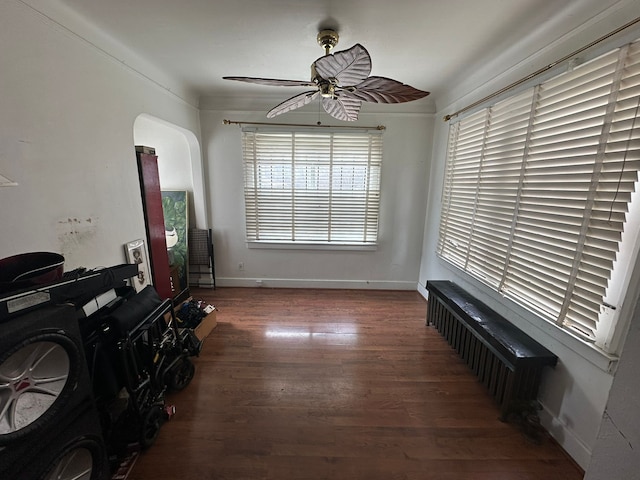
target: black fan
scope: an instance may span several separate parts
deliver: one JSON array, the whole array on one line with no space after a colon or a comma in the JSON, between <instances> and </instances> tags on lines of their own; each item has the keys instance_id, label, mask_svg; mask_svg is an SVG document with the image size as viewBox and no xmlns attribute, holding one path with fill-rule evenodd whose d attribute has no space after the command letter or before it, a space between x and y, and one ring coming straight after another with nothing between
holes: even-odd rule
<instances>
[{"instance_id":1,"label":"black fan","mask_svg":"<svg viewBox=\"0 0 640 480\"><path fill-rule=\"evenodd\" d=\"M429 92L422 91L392 79L376 76L369 76L372 66L370 55L362 45L357 44L346 50L330 54L331 48L337 44L338 34L331 30L323 30L318 35L318 41L325 49L325 56L319 58L311 66L311 81L301 81L230 76L223 79L275 86L315 87L315 90L305 92L292 97L273 108L267 114L268 119L308 104L321 94L323 107L328 114L339 120L346 121L357 121L362 101L377 103L401 103L415 100L428 96Z\"/></svg>"}]
</instances>

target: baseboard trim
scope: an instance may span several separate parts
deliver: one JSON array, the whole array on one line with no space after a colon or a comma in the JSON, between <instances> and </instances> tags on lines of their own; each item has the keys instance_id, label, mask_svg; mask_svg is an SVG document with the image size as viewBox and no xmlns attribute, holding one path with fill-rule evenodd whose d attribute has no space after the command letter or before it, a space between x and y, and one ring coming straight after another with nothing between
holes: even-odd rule
<instances>
[{"instance_id":1,"label":"baseboard trim","mask_svg":"<svg viewBox=\"0 0 640 480\"><path fill-rule=\"evenodd\" d=\"M222 287L254 287L277 288L310 288L333 289L355 289L388 290L407 290L414 291L418 288L416 282L402 281L354 280L284 279L280 278L270 278L266 279L256 278L246 278L220 277L216 279L216 285Z\"/></svg>"},{"instance_id":2,"label":"baseboard trim","mask_svg":"<svg viewBox=\"0 0 640 480\"><path fill-rule=\"evenodd\" d=\"M586 444L578 437L574 433L566 424L559 419L553 416L543 403L540 415L541 424L564 450L567 454L582 470L586 471L590 461L592 452Z\"/></svg>"},{"instance_id":3,"label":"baseboard trim","mask_svg":"<svg viewBox=\"0 0 640 480\"><path fill-rule=\"evenodd\" d=\"M425 300L428 300L428 292L426 289L426 287L419 283L418 283L417 287L417 291L422 295Z\"/></svg>"}]
</instances>

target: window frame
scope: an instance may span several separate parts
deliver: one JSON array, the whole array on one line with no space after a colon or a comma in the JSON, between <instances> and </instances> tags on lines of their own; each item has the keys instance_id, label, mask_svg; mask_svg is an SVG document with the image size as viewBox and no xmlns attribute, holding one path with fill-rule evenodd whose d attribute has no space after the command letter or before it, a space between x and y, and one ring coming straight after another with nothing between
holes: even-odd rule
<instances>
[{"instance_id":1,"label":"window frame","mask_svg":"<svg viewBox=\"0 0 640 480\"><path fill-rule=\"evenodd\" d=\"M242 128L245 229L247 248L285 249L344 250L372 251L378 248L383 142L383 132L376 129L332 128L276 127L262 126Z\"/></svg>"},{"instance_id":2,"label":"window frame","mask_svg":"<svg viewBox=\"0 0 640 480\"><path fill-rule=\"evenodd\" d=\"M448 222L449 208L452 200L462 202L468 201L470 208L467 213L474 216L478 213L478 190L475 198L464 200L464 195L457 199L452 197L453 179L451 159L460 152L453 147L457 140L456 136L459 132L461 122L466 122L469 129L464 139L472 138L475 133L481 139L479 143L468 142L466 153L470 158L477 154L483 160L486 154L487 129L490 122L490 118L482 119L483 115L490 115L492 108L499 108L510 102L517 102L517 97L531 95L531 117L530 122L535 122L534 109L540 85L544 86L564 75L560 74L546 80L541 84L529 89L522 89L507 96L503 96L501 100L484 108L475 110L449 124L449 138L447 144L447 161L444 174L441 211L440 228L436 252L438 256L454 267L465 272L526 310L533 313L535 317L549 322L549 318L543 315L529 304L504 292L501 287L504 279L499 280L500 286L492 285L492 281L468 268L469 258L469 253L463 258L454 258L443 253L445 246L443 242L443 230ZM629 215L637 215L640 210L638 198L638 191L637 166L635 170L636 177L635 184L636 191L632 196L634 201L629 204L634 211L627 214L627 225L632 229L621 234L627 237L624 245L623 260L620 256L615 260L612 269L617 277L610 283L615 283L616 292L607 292L603 297L603 304L607 304L609 298L615 298L613 305L619 307L604 313L608 316L609 328L604 328L597 337L586 341L594 341L597 348L607 354L618 351L620 331L626 329L626 320L620 318L620 305L626 292L629 288L630 269L638 256L639 235L638 226L629 221ZM525 134L527 138L523 140L521 156L526 159L529 154L527 150L531 144L532 126L528 125L525 129ZM635 118L639 125L633 125L631 133L634 142L638 142L637 133L640 122L636 114ZM636 41L631 44L635 50L636 57L640 42ZM631 46L624 46L612 51L620 51L621 55L625 55L624 50ZM464 232L459 232L458 236L463 242L466 240ZM518 192L522 192L520 183L518 187ZM491 258L485 257L485 261L490 262ZM561 327L566 327L562 323L556 324ZM471 125L475 118L477 125ZM472 231L467 233L471 239ZM585 337L577 334L584 341ZM511 124L506 128L514 128ZM513 217L514 224L518 221ZM607 53L598 57L605 57ZM519 207L515 204L514 210ZM526 103L525 97L522 103ZM524 162L520 165L524 168ZM507 239L510 243L513 239ZM570 332L575 336L576 332ZM527 122L526 117L523 122Z\"/></svg>"}]
</instances>

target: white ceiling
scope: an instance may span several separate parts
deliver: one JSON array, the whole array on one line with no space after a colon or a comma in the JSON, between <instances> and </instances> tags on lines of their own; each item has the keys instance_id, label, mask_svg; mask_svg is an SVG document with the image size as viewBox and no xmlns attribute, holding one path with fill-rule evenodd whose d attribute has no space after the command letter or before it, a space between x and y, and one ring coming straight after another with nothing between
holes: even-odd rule
<instances>
[{"instance_id":1,"label":"white ceiling","mask_svg":"<svg viewBox=\"0 0 640 480\"><path fill-rule=\"evenodd\" d=\"M368 49L373 61L372 75L388 76L433 94L422 101L426 109L432 109L443 93L470 74L491 66L494 59L501 58L508 66L518 62L620 1L613 0L241 0L18 0L43 13L95 46L145 74L150 65L180 85L194 97L279 96L282 100L302 90L279 87L260 86L221 80L223 76L247 76L309 80L310 64L324 53L315 40L319 28L332 27L340 33L340 41L335 50L340 51L360 42Z\"/></svg>"}]
</instances>

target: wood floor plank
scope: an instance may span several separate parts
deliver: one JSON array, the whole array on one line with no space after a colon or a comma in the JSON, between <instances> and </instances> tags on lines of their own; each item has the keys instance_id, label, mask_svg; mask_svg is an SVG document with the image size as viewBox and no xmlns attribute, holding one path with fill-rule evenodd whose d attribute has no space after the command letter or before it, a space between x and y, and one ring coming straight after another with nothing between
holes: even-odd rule
<instances>
[{"instance_id":1,"label":"wood floor plank","mask_svg":"<svg viewBox=\"0 0 640 480\"><path fill-rule=\"evenodd\" d=\"M193 296L216 305L218 325L206 341L200 357L195 359L196 377L184 391L169 395L168 402L176 405L177 415L163 426L155 444L140 456L130 480L209 479L380 480L579 480L583 474L553 440L538 445L529 442L515 426L498 421L499 407L458 356L432 327L425 326L426 303L417 292L223 288L192 291Z\"/></svg>"}]
</instances>

